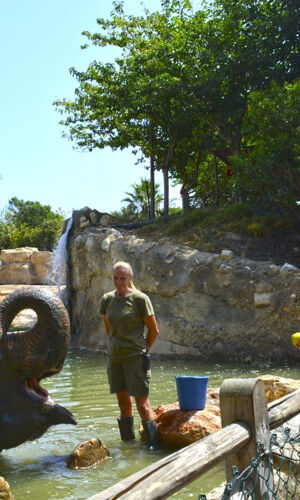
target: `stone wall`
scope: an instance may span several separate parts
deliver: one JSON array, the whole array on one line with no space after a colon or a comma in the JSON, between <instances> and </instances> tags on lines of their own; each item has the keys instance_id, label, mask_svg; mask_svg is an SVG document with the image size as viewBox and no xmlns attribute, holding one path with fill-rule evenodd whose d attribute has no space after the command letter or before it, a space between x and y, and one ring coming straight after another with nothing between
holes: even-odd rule
<instances>
[{"instance_id":1,"label":"stone wall","mask_svg":"<svg viewBox=\"0 0 300 500\"><path fill-rule=\"evenodd\" d=\"M75 230L70 241L70 279L72 295L71 304L74 340L74 345L106 351L107 342L99 310L101 295L112 289L111 270L113 263L119 260L129 261L133 267L135 285L150 296L158 319L160 334L152 352L169 357L194 357L198 359L237 360L261 365L271 360L300 359L300 352L291 344L290 335L296 331L300 331L300 270L288 264L277 266L269 262L253 261L237 257L230 251L224 249L221 254L204 253L186 246L174 245L166 238L156 242L138 238L132 234L122 233L112 228L99 228L95 227Z\"/></svg>"},{"instance_id":2,"label":"stone wall","mask_svg":"<svg viewBox=\"0 0 300 500\"><path fill-rule=\"evenodd\" d=\"M47 275L51 258L51 252L45 251L40 251L36 248L30 247L25 247L23 248L19 248L6 250L2 250L0 254L0 284L45 284L47 281Z\"/></svg>"}]
</instances>

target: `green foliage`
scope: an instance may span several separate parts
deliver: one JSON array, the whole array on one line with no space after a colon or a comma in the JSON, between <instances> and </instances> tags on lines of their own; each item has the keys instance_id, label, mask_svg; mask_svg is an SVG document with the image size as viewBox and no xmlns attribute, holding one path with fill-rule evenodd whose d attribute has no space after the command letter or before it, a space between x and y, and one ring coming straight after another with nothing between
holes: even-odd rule
<instances>
[{"instance_id":1,"label":"green foliage","mask_svg":"<svg viewBox=\"0 0 300 500\"><path fill-rule=\"evenodd\" d=\"M179 207L170 207L169 212L170 218L172 218L172 216L179 216L183 214L183 212L181 208Z\"/></svg>"},{"instance_id":2,"label":"green foliage","mask_svg":"<svg viewBox=\"0 0 300 500\"><path fill-rule=\"evenodd\" d=\"M237 203L229 205L228 206L224 208L223 212L225 217L224 218L225 221L227 219L225 218L236 219L250 218L253 214L253 208L251 205L244 203Z\"/></svg>"},{"instance_id":3,"label":"green foliage","mask_svg":"<svg viewBox=\"0 0 300 500\"><path fill-rule=\"evenodd\" d=\"M78 80L74 100L58 100L55 104L64 117L63 123L67 135L78 147L90 150L108 146L114 149L131 148L141 164L150 161L152 167L164 172L164 215L168 213L168 183L170 176L182 185L182 194L187 210L191 205L205 207L230 203L235 195L244 200L256 201L260 193L265 197L270 191L272 204L281 204L285 198L290 206L298 196L299 172L295 162L300 155L296 145L299 138L297 91L290 88L299 76L300 61L299 50L299 8L297 0L212 0L194 12L190 0L161 0L161 12L145 11L143 17L125 15L123 1L116 0L110 19L97 19L99 31L95 33L85 32L87 42L99 47L118 47L120 56L110 63L92 62L84 72L71 68L71 74ZM278 106L279 112L279 127L276 132L276 110ZM287 150L291 142L287 137L292 136L292 153ZM232 177L225 176L228 166L232 171ZM284 166L284 175L279 175L280 164Z\"/></svg>"},{"instance_id":4,"label":"green foliage","mask_svg":"<svg viewBox=\"0 0 300 500\"><path fill-rule=\"evenodd\" d=\"M126 198L122 199L122 202L128 203L124 210L124 214L126 213L131 217L135 216L137 218L143 219L150 218L150 185L147 179L141 177L140 183L135 183L131 185L132 191L130 192L126 192L127 196ZM154 189L154 195L156 211L154 211L158 214L159 206L163 198L159 192L159 184L155 184Z\"/></svg>"},{"instance_id":5,"label":"green foliage","mask_svg":"<svg viewBox=\"0 0 300 500\"><path fill-rule=\"evenodd\" d=\"M156 231L157 227L156 228L156 223L152 224L148 224L139 228L136 229L136 233L140 236L150 236L150 237L154 235Z\"/></svg>"},{"instance_id":6,"label":"green foliage","mask_svg":"<svg viewBox=\"0 0 300 500\"><path fill-rule=\"evenodd\" d=\"M193 246L205 251L210 251L217 246L224 233L234 233L243 237L280 237L279 234L296 230L297 224L296 219L289 216L280 215L273 213L266 213L259 215L257 212L257 207L249 204L237 203L226 207L221 207L217 209L193 209L188 214L184 213L174 218L170 217L166 218L158 219L156 224L150 225L137 229L136 232L141 236L159 239L166 236L176 239L177 242Z\"/></svg>"},{"instance_id":7,"label":"green foliage","mask_svg":"<svg viewBox=\"0 0 300 500\"><path fill-rule=\"evenodd\" d=\"M125 223L129 221L127 220L130 220L123 207L121 210L117 210L113 211L110 213L111 221L113 223Z\"/></svg>"},{"instance_id":8,"label":"green foliage","mask_svg":"<svg viewBox=\"0 0 300 500\"><path fill-rule=\"evenodd\" d=\"M167 235L175 235L184 231L188 230L198 224L201 224L208 216L208 212L203 210L199 210L195 209L196 210L192 210L187 214L183 215L182 217L170 222L167 231Z\"/></svg>"},{"instance_id":9,"label":"green foliage","mask_svg":"<svg viewBox=\"0 0 300 500\"><path fill-rule=\"evenodd\" d=\"M241 212L239 209L239 204L231 206L236 208L232 210L227 210L232 207L227 207L218 215L220 216L219 221L220 226L223 231L227 231L234 232L251 236L264 237L270 236L276 234L280 230L291 230L293 227L292 219L288 216L274 215L276 214L269 213L262 215L258 215L255 208L251 209L251 205L241 204L244 208ZM212 222L212 218L210 218L210 223Z\"/></svg>"},{"instance_id":10,"label":"green foliage","mask_svg":"<svg viewBox=\"0 0 300 500\"><path fill-rule=\"evenodd\" d=\"M62 216L53 212L52 211L50 205L42 205L40 202L26 201L21 200L16 197L9 200L8 210L6 216L6 218L16 225L25 224L32 227L36 227L43 223L44 221L49 219L53 220L62 219Z\"/></svg>"},{"instance_id":11,"label":"green foliage","mask_svg":"<svg viewBox=\"0 0 300 500\"><path fill-rule=\"evenodd\" d=\"M226 206L217 208L218 209L210 209L205 211L206 215L202 222L203 227L207 227L224 228L225 230L232 231L237 230L237 232L244 232L245 225L245 221L247 221L247 225L253 214L253 210L251 206L247 204L241 203L237 203Z\"/></svg>"},{"instance_id":12,"label":"green foliage","mask_svg":"<svg viewBox=\"0 0 300 500\"><path fill-rule=\"evenodd\" d=\"M269 90L250 94L248 112L243 128L245 140L251 150L243 154L237 159L237 163L243 174L237 187L241 193L253 202L257 201L263 206L281 206L287 209L294 208L296 203L300 198L300 79L291 84L285 84L282 88L274 82Z\"/></svg>"},{"instance_id":13,"label":"green foliage","mask_svg":"<svg viewBox=\"0 0 300 500\"><path fill-rule=\"evenodd\" d=\"M265 237L270 236L275 233L279 230L292 230L293 226L291 219L287 217L283 217L272 215L261 216L260 218L256 217L254 222L253 222L247 226L247 234L254 235L258 237Z\"/></svg>"},{"instance_id":14,"label":"green foliage","mask_svg":"<svg viewBox=\"0 0 300 500\"><path fill-rule=\"evenodd\" d=\"M14 227L10 224L8 224L3 221L1 221L0 224L0 249L5 248L10 248L11 246L11 235L13 228Z\"/></svg>"},{"instance_id":15,"label":"green foliage","mask_svg":"<svg viewBox=\"0 0 300 500\"><path fill-rule=\"evenodd\" d=\"M0 225L0 244L1 248L15 248L23 246L31 246L36 247L40 250L47 250L51 251L56 244L61 233L62 228L63 218L60 214L54 213L49 205L42 205L38 202L27 201L19 200L16 196L9 201L8 208Z\"/></svg>"},{"instance_id":16,"label":"green foliage","mask_svg":"<svg viewBox=\"0 0 300 500\"><path fill-rule=\"evenodd\" d=\"M248 229L249 234L253 234L255 236L262 236L264 235L263 226L261 223L255 222L251 224L250 223L247 227L247 231Z\"/></svg>"},{"instance_id":17,"label":"green foliage","mask_svg":"<svg viewBox=\"0 0 300 500\"><path fill-rule=\"evenodd\" d=\"M39 226L33 227L27 224L20 224L12 230L10 237L10 248L15 248L25 246L31 246L36 247L40 250L46 250L51 251L56 244L61 233L62 225L62 221L52 219L43 221Z\"/></svg>"}]
</instances>

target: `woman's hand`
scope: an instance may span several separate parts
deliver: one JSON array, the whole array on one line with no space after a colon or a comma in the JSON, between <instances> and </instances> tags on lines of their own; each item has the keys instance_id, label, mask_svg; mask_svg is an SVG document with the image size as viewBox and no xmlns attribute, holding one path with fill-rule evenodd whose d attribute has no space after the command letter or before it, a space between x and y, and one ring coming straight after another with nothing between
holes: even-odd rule
<instances>
[{"instance_id":1,"label":"woman's hand","mask_svg":"<svg viewBox=\"0 0 300 500\"><path fill-rule=\"evenodd\" d=\"M299 349L300 349L300 342L299 342L294 345Z\"/></svg>"},{"instance_id":2,"label":"woman's hand","mask_svg":"<svg viewBox=\"0 0 300 500\"><path fill-rule=\"evenodd\" d=\"M152 316L146 316L142 318L144 323L146 326L148 330L147 337L147 346L148 350L150 350L154 343L156 339L159 332L155 316L151 315Z\"/></svg>"},{"instance_id":3,"label":"woman's hand","mask_svg":"<svg viewBox=\"0 0 300 500\"><path fill-rule=\"evenodd\" d=\"M106 315L103 315L103 321L105 329L106 335L109 336L109 326L108 319Z\"/></svg>"}]
</instances>

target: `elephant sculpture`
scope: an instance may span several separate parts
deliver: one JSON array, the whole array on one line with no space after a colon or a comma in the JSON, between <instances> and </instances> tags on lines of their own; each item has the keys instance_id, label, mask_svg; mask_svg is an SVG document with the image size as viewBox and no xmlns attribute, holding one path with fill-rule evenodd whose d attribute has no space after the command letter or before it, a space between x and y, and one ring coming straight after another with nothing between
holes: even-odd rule
<instances>
[{"instance_id":1,"label":"elephant sculpture","mask_svg":"<svg viewBox=\"0 0 300 500\"><path fill-rule=\"evenodd\" d=\"M71 424L76 425L76 421L71 413L66 409L53 401L46 390L40 386L40 382L43 378L53 376L62 369L68 348L70 336L70 326L68 314L60 298L49 290L34 286L17 289L3 299L0 305L0 450L15 447L26 441L36 439L43 435L50 426L60 424ZM36 324L30 329L16 333L8 332L9 326L17 314L24 309L32 309L37 315Z\"/></svg>"}]
</instances>

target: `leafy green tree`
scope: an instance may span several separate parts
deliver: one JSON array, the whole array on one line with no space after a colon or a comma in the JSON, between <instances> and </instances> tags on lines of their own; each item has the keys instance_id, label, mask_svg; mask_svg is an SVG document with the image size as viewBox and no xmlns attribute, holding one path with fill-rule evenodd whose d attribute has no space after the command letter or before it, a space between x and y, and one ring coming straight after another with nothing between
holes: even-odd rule
<instances>
[{"instance_id":1,"label":"leafy green tree","mask_svg":"<svg viewBox=\"0 0 300 500\"><path fill-rule=\"evenodd\" d=\"M162 169L164 176L164 212L168 213L169 193L169 173L179 141L186 137L195 122L190 88L186 85L184 77L187 57L181 55L185 50L181 33L187 16L181 2L174 6L174 15L170 17L170 7L166 1L163 13L146 13L144 17L125 16L122 2L115 2L111 20L97 19L101 32L93 34L86 32L85 34L92 43L99 46L114 45L122 49L122 57L116 59L115 64L92 63L85 73L79 72L72 68L71 72L79 82L74 101L58 101L55 105L69 116L62 123L68 128L70 137L81 148L93 149L108 146L115 148L133 147L136 153L141 152L141 162L150 158L151 168L151 199L154 200L154 169Z\"/></svg>"},{"instance_id":2,"label":"leafy green tree","mask_svg":"<svg viewBox=\"0 0 300 500\"><path fill-rule=\"evenodd\" d=\"M228 168L232 169L238 187L243 177L243 164L235 160L238 156L252 151L243 137L242 128L247 111L249 94L254 91L269 90L272 80L279 83L292 82L299 74L299 13L296 0L214 0L195 12L190 9L190 2L182 0L162 0L162 12L147 12L141 17L125 15L122 1L116 1L110 20L98 19L99 33L84 32L89 42L99 47L110 46L119 47L121 55L113 63L105 64L94 61L84 73L71 68L71 73L78 81L74 101L56 101L57 108L68 116L60 123L66 126L68 136L81 148L91 149L109 146L114 149L131 147L139 157L138 163L151 162L151 209L154 214L154 170L162 170L164 177L164 214L168 213L170 176L182 183L182 194L185 198L201 178L201 169L208 176L207 166L211 167L210 178L215 178L215 161L207 161L215 157L221 170L221 179Z\"/></svg>"},{"instance_id":3,"label":"leafy green tree","mask_svg":"<svg viewBox=\"0 0 300 500\"><path fill-rule=\"evenodd\" d=\"M12 226L8 224L3 221L0 221L0 249L5 248L10 248L11 246L11 238Z\"/></svg>"},{"instance_id":4,"label":"leafy green tree","mask_svg":"<svg viewBox=\"0 0 300 500\"><path fill-rule=\"evenodd\" d=\"M214 154L230 167L235 167L231 159L240 153L242 146L242 124L247 111L248 96L251 91L258 91L269 88L273 80L281 84L287 81L291 82L295 77L299 76L299 14L296 1L274 0L217 0L209 3L204 33L193 42L198 54L194 63L194 72L201 75L198 88L204 97L206 106L202 115L207 128L211 131L208 141L209 152ZM204 128L201 124L199 136L203 137ZM243 173L237 170L236 174L239 176ZM194 23L197 18L197 13L193 18Z\"/></svg>"},{"instance_id":5,"label":"leafy green tree","mask_svg":"<svg viewBox=\"0 0 300 500\"><path fill-rule=\"evenodd\" d=\"M240 187L244 177L243 164L236 160L242 152L247 158L247 153L251 154L251 147L243 137L243 128L244 119L247 114L249 92L270 88L272 79L278 82L293 81L299 74L300 63L299 56L299 12L296 1L271 0L256 2L252 0L217 0L208 4L205 22L201 24L201 34L198 30L198 18L204 14L198 11L191 17L189 25L193 27L185 31L189 46L193 46L194 54L190 51L190 82L195 82L193 94L202 96L204 100L193 101L193 106L199 107L198 122L185 144L181 144L171 173L182 185L181 191L183 195L194 191L196 198L200 196L202 204L211 197L211 193L226 193L228 187L235 191ZM226 175L227 170L231 172L230 177ZM259 183L255 187L259 191Z\"/></svg>"},{"instance_id":6,"label":"leafy green tree","mask_svg":"<svg viewBox=\"0 0 300 500\"><path fill-rule=\"evenodd\" d=\"M62 216L53 212L51 209L50 205L43 205L36 201L25 201L21 200L16 197L9 199L8 210L6 217L10 220L17 226L25 224L31 227L35 227L41 225L44 221L48 219L61 220Z\"/></svg>"},{"instance_id":7,"label":"leafy green tree","mask_svg":"<svg viewBox=\"0 0 300 500\"><path fill-rule=\"evenodd\" d=\"M9 200L8 208L0 226L0 243L2 248L15 248L21 246L32 246L37 247L41 250L52 250L61 234L63 219L62 215L52 211L50 205L43 205L38 202L20 200L16 196Z\"/></svg>"},{"instance_id":8,"label":"leafy green tree","mask_svg":"<svg viewBox=\"0 0 300 500\"><path fill-rule=\"evenodd\" d=\"M243 126L244 141L247 145L247 154L241 154L236 160L238 164L243 170L243 177L239 182L238 189L250 200L268 205L295 208L296 201L300 200L300 80L296 80L293 84L287 84L280 86L274 82L269 90L250 93L248 111Z\"/></svg>"}]
</instances>

